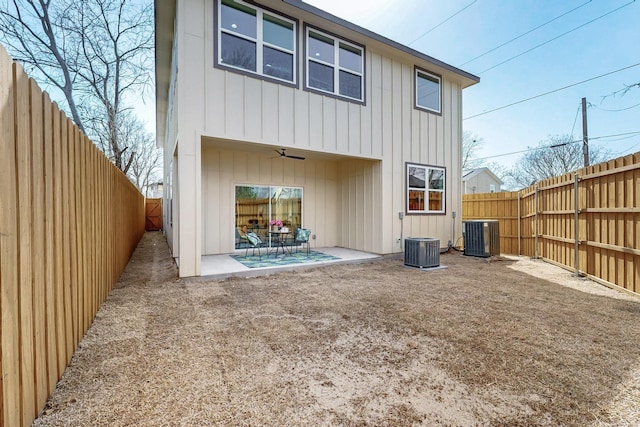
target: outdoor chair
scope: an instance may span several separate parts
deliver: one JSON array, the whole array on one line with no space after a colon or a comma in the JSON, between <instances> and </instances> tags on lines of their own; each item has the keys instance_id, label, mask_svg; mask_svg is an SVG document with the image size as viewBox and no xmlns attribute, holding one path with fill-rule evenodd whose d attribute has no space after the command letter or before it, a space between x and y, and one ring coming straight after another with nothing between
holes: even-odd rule
<instances>
[{"instance_id":1,"label":"outdoor chair","mask_svg":"<svg viewBox=\"0 0 640 427\"><path fill-rule=\"evenodd\" d=\"M258 249L258 256L261 261L261 254L260 249L263 244L262 240L253 232L247 232L244 237L247 239L248 245L245 252L245 259L248 255L248 249L252 247L252 255L255 255L255 250Z\"/></svg>"},{"instance_id":2,"label":"outdoor chair","mask_svg":"<svg viewBox=\"0 0 640 427\"><path fill-rule=\"evenodd\" d=\"M247 239L244 232L240 227L236 227L235 232L235 249L240 249L249 247L248 246Z\"/></svg>"},{"instance_id":3,"label":"outdoor chair","mask_svg":"<svg viewBox=\"0 0 640 427\"><path fill-rule=\"evenodd\" d=\"M307 257L310 253L310 247L309 240L311 232L311 229L297 228L295 234L294 239L294 243L296 246L298 252L300 247L297 245L302 245L306 244Z\"/></svg>"}]
</instances>

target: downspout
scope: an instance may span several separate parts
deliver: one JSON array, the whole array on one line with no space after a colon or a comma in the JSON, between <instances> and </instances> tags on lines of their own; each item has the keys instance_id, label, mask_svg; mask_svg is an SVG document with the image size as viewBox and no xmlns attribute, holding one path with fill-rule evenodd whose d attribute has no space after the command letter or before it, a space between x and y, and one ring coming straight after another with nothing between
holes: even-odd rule
<instances>
[{"instance_id":1,"label":"downspout","mask_svg":"<svg viewBox=\"0 0 640 427\"><path fill-rule=\"evenodd\" d=\"M456 214L456 213L454 210L452 213L452 238L449 242L448 247L448 249L455 245L456 239L455 241L456 236L455 232Z\"/></svg>"},{"instance_id":2,"label":"downspout","mask_svg":"<svg viewBox=\"0 0 640 427\"><path fill-rule=\"evenodd\" d=\"M403 253L404 252L403 237L404 212L400 211L398 214L399 220L400 218L401 224L400 235L399 242L401 246L401 253Z\"/></svg>"}]
</instances>

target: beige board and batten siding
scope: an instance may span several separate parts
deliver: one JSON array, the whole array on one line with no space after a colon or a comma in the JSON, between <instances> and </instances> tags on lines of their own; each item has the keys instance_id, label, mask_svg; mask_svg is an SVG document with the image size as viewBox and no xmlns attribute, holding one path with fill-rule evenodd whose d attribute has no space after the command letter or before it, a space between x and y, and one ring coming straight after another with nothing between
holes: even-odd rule
<instances>
[{"instance_id":1,"label":"beige board and batten siding","mask_svg":"<svg viewBox=\"0 0 640 427\"><path fill-rule=\"evenodd\" d=\"M460 152L461 126L461 89L469 83L450 71L440 68L421 59L280 2L265 2L280 9L286 14L299 16L298 30L301 35L304 22L365 46L365 105L354 103L302 90L304 50L298 45L298 88L278 84L214 67L214 0L200 0L188 4L179 1L177 27L178 39L177 107L173 112L178 118L173 126L181 128L177 180L197 183L189 191L181 184L181 194L174 193L174 201L179 199L183 207L173 216L182 219L180 249L194 253L191 246L197 229L202 229L196 243L206 253L226 252L233 242L233 187L237 184L270 184L269 179L253 182L239 178L218 181L218 190L209 180L217 164L207 165L212 155L204 141L234 141L303 151L302 155L317 153L333 155L338 166L336 201L327 201L341 212L336 224L307 221L322 216L312 212L318 202L307 188L312 180L305 179L304 208L305 226L311 228L329 244L335 240L337 245L380 253L393 253L402 251L400 236L426 236L440 239L442 246L455 237L452 230L460 230L460 215L454 220L451 213L461 211ZM446 215L408 215L401 224L398 213L405 211L405 165L407 161L446 167ZM414 106L415 65L442 76L442 115L416 110ZM222 166L232 171L246 161L239 156ZM216 209L221 216L215 227L209 224ZM227 172L230 177L243 176L241 172ZM203 196L202 206L196 201L198 193ZM304 167L312 167L309 159L304 162ZM283 184L296 185L295 180ZM217 192L220 198L211 198Z\"/></svg>"}]
</instances>

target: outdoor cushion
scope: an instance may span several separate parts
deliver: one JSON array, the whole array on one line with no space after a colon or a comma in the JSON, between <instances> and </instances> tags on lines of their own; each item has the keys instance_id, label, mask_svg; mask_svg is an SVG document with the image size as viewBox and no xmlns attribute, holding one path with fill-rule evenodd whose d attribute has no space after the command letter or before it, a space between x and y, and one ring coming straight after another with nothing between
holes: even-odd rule
<instances>
[{"instance_id":1,"label":"outdoor cushion","mask_svg":"<svg viewBox=\"0 0 640 427\"><path fill-rule=\"evenodd\" d=\"M295 240L298 242L307 242L309 238L311 231L310 229L298 229L296 235Z\"/></svg>"},{"instance_id":2,"label":"outdoor cushion","mask_svg":"<svg viewBox=\"0 0 640 427\"><path fill-rule=\"evenodd\" d=\"M254 233L253 232L249 232L245 234L245 236L252 246L257 246L261 244L262 242L260 238Z\"/></svg>"}]
</instances>

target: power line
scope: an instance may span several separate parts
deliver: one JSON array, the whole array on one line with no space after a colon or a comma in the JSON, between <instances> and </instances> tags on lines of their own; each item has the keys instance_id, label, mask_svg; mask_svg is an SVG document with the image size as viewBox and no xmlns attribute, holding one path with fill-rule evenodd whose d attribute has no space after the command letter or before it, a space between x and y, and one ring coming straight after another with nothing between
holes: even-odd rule
<instances>
[{"instance_id":1,"label":"power line","mask_svg":"<svg viewBox=\"0 0 640 427\"><path fill-rule=\"evenodd\" d=\"M615 9L589 21L572 29L553 38L535 46L523 52L508 59L497 64L476 74L482 74L498 67L530 52L536 49L560 38L570 33L586 26L623 8L635 2L635 0L633 0Z\"/></svg>"},{"instance_id":2,"label":"power line","mask_svg":"<svg viewBox=\"0 0 640 427\"><path fill-rule=\"evenodd\" d=\"M570 135L573 136L573 134L579 113L581 109L581 105L579 105L577 109L572 128Z\"/></svg>"},{"instance_id":3,"label":"power line","mask_svg":"<svg viewBox=\"0 0 640 427\"><path fill-rule=\"evenodd\" d=\"M613 74L632 68L636 67L640 65L640 62L632 65L625 67L603 74L578 82L556 89L543 93L518 101L499 107L470 116L469 116L462 120L466 120L494 112L538 98L557 92L582 84Z\"/></svg>"},{"instance_id":4,"label":"power line","mask_svg":"<svg viewBox=\"0 0 640 427\"><path fill-rule=\"evenodd\" d=\"M545 146L539 147L529 148L522 150L506 153L479 158L473 159L475 161L490 159L494 158L507 156L546 149L550 148L554 148L566 145L577 143L581 143L584 141L581 139L550 146ZM640 135L640 131L633 131L635 132L630 132L618 134L607 135L595 137L589 137L590 141L613 137L623 136L630 135Z\"/></svg>"},{"instance_id":5,"label":"power line","mask_svg":"<svg viewBox=\"0 0 640 427\"><path fill-rule=\"evenodd\" d=\"M578 9L579 9L591 2L593 0L588 0L588 1L560 15L521 34L475 57L459 65L461 67L482 57L510 43L543 27L554 21L571 13Z\"/></svg>"},{"instance_id":6,"label":"power line","mask_svg":"<svg viewBox=\"0 0 640 427\"><path fill-rule=\"evenodd\" d=\"M597 109L602 111L609 112L620 112L629 110L637 107L640 106L640 103L633 105L632 106L620 109L606 109L602 108L590 103L589 106Z\"/></svg>"},{"instance_id":7,"label":"power line","mask_svg":"<svg viewBox=\"0 0 640 427\"><path fill-rule=\"evenodd\" d=\"M604 139L618 137L622 136L622 138L610 139L609 139L604 142L611 142L623 140L632 138L637 135L640 134L640 130L635 132L630 132L618 134L608 135L598 137L594 138L590 138L590 140L597 139Z\"/></svg>"},{"instance_id":8,"label":"power line","mask_svg":"<svg viewBox=\"0 0 640 427\"><path fill-rule=\"evenodd\" d=\"M415 42L431 32L450 20L468 8L472 5L477 2L477 0L473 0L472 2L456 12L452 15L447 18L446 19L430 29L412 41L407 44L408 45L415 43Z\"/></svg>"},{"instance_id":9,"label":"power line","mask_svg":"<svg viewBox=\"0 0 640 427\"><path fill-rule=\"evenodd\" d=\"M631 153L636 147L640 146L640 142L637 143L632 146L626 149L613 154L617 156L623 155L626 153Z\"/></svg>"}]
</instances>

